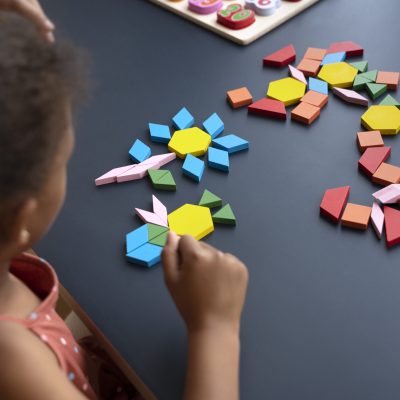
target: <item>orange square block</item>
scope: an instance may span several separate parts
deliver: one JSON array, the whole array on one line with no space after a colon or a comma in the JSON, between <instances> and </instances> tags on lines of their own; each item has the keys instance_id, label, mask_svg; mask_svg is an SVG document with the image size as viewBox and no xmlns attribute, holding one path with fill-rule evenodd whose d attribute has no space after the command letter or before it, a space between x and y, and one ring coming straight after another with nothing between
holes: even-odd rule
<instances>
[{"instance_id":1,"label":"orange square block","mask_svg":"<svg viewBox=\"0 0 400 400\"><path fill-rule=\"evenodd\" d=\"M391 164L386 163L382 163L375 172L372 176L372 181L376 183L384 185L395 184L400 182L400 167L395 166Z\"/></svg>"},{"instance_id":2,"label":"orange square block","mask_svg":"<svg viewBox=\"0 0 400 400\"><path fill-rule=\"evenodd\" d=\"M328 100L328 95L311 90L309 90L302 98L300 101L303 102L310 104L317 107L321 109L322 108L327 104Z\"/></svg>"},{"instance_id":3,"label":"orange square block","mask_svg":"<svg viewBox=\"0 0 400 400\"><path fill-rule=\"evenodd\" d=\"M304 75L309 76L317 76L318 72L320 68L320 61L316 60L309 59L303 58L298 65L297 68L298 69L304 73Z\"/></svg>"},{"instance_id":4,"label":"orange square block","mask_svg":"<svg viewBox=\"0 0 400 400\"><path fill-rule=\"evenodd\" d=\"M400 77L400 73L398 72L397 72L378 71L377 77L376 79L376 83L382 84L386 84L388 89L392 90L396 90L398 86Z\"/></svg>"},{"instance_id":5,"label":"orange square block","mask_svg":"<svg viewBox=\"0 0 400 400\"><path fill-rule=\"evenodd\" d=\"M247 88L246 87L242 87L237 89L227 91L227 98L233 108L237 108L251 104L253 102L253 98L251 94Z\"/></svg>"},{"instance_id":6,"label":"orange square block","mask_svg":"<svg viewBox=\"0 0 400 400\"><path fill-rule=\"evenodd\" d=\"M302 101L296 108L292 110L291 115L291 119L294 120L310 125L320 114L320 108Z\"/></svg>"},{"instance_id":7,"label":"orange square block","mask_svg":"<svg viewBox=\"0 0 400 400\"><path fill-rule=\"evenodd\" d=\"M363 152L369 147L383 147L384 143L380 131L364 131L362 132L358 132L357 135L357 143L359 148L361 152Z\"/></svg>"},{"instance_id":8,"label":"orange square block","mask_svg":"<svg viewBox=\"0 0 400 400\"><path fill-rule=\"evenodd\" d=\"M304 55L304 57L302 58L320 61L322 61L327 51L326 49L319 48L315 48L309 47Z\"/></svg>"},{"instance_id":9,"label":"orange square block","mask_svg":"<svg viewBox=\"0 0 400 400\"><path fill-rule=\"evenodd\" d=\"M341 219L342 225L348 227L357 229L366 230L368 226L369 221L372 209L371 207L356 204L352 203L348 203L343 214Z\"/></svg>"}]
</instances>

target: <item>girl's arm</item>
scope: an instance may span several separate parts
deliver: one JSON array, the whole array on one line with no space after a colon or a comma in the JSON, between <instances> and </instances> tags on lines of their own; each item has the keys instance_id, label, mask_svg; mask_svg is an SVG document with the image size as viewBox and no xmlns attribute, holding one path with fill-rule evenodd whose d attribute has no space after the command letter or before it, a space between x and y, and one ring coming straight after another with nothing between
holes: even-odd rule
<instances>
[{"instance_id":1,"label":"girl's arm","mask_svg":"<svg viewBox=\"0 0 400 400\"><path fill-rule=\"evenodd\" d=\"M189 236L185 236L180 239L174 234L170 233L163 254L164 273L166 284L176 305L186 324L188 335L188 362L185 395L185 400L237 400L239 396L239 355L240 345L239 338L240 318L247 288L248 274L246 267L234 256L222 252Z\"/></svg>"}]
</instances>

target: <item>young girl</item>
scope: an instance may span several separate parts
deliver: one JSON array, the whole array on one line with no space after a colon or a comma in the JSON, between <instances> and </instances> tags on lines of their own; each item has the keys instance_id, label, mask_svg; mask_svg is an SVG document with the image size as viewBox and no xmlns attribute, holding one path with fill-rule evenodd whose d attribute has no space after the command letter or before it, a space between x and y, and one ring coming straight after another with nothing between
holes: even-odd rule
<instances>
[{"instance_id":1,"label":"young girl","mask_svg":"<svg viewBox=\"0 0 400 400\"><path fill-rule=\"evenodd\" d=\"M70 45L60 42L51 45L27 22L17 17L5 16L0 19L0 399L5 400L46 400L112 398L124 398L117 390L103 393L104 379L91 373L99 370L90 365L87 353L76 341L54 309L58 294L58 280L52 267L44 260L24 253L38 242L49 229L63 203L66 187L67 164L74 147L74 134L72 124L72 111L82 92L83 84L83 54ZM244 265L233 256L219 251L190 237L179 238L171 232L163 254L163 265L166 284L176 305L186 324L188 337L188 363L184 398L190 400L211 400L238 399L239 333L240 320L247 284L247 271Z\"/></svg>"}]
</instances>

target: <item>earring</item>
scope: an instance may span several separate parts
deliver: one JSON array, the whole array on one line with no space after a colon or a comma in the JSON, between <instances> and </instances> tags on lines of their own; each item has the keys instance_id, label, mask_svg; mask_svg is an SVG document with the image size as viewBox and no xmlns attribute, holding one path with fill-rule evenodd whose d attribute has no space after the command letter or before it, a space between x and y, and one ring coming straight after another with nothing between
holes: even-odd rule
<instances>
[{"instance_id":1,"label":"earring","mask_svg":"<svg viewBox=\"0 0 400 400\"><path fill-rule=\"evenodd\" d=\"M30 234L28 230L24 229L20 232L20 242L21 240L22 244L24 244L28 243L30 236Z\"/></svg>"}]
</instances>

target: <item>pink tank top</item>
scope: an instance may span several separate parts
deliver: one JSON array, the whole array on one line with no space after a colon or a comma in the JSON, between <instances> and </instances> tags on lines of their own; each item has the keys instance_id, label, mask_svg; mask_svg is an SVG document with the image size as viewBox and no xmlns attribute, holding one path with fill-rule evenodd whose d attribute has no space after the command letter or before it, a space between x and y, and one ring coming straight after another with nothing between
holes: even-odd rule
<instances>
[{"instance_id":1,"label":"pink tank top","mask_svg":"<svg viewBox=\"0 0 400 400\"><path fill-rule=\"evenodd\" d=\"M28 254L24 254L12 260L10 271L13 275L23 282L43 301L28 317L22 319L4 315L0 315L0 321L9 321L22 325L31 331L43 342L50 348L55 355L62 370L73 384L89 399L96 399L97 397L85 373L87 366L86 364L87 356L84 349L76 342L71 332L64 322L55 311L55 307L58 299L58 291L59 283L55 272L49 264L44 260Z\"/></svg>"}]
</instances>

